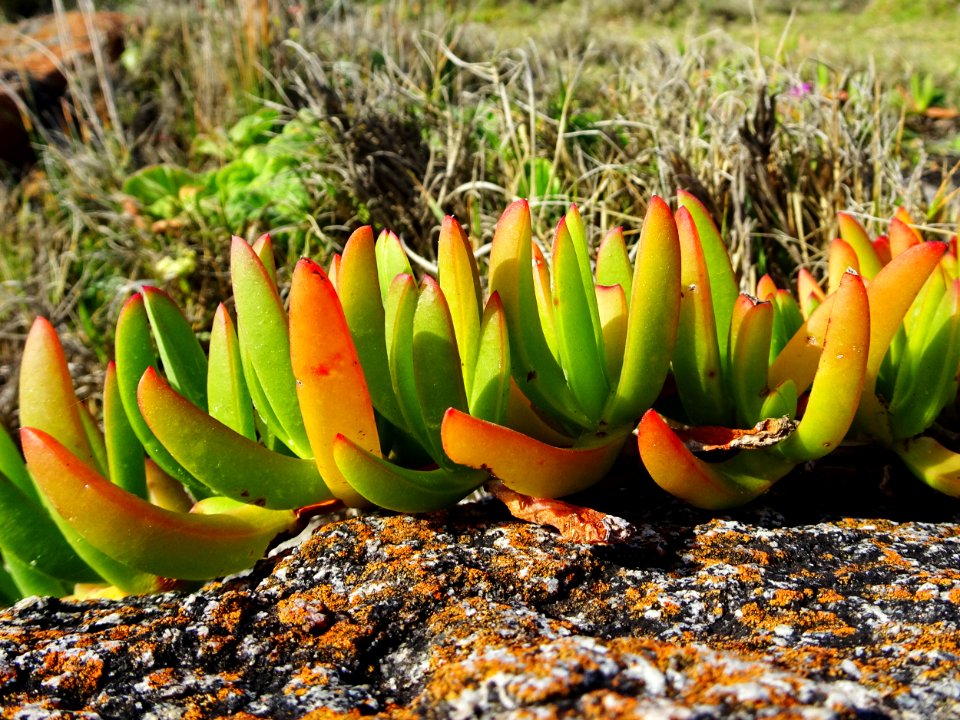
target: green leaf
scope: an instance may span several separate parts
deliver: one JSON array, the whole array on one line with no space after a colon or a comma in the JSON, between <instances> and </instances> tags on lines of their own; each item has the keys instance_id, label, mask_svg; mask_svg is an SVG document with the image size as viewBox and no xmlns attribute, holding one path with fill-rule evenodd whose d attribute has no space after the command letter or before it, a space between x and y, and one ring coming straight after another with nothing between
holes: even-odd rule
<instances>
[{"instance_id":1,"label":"green leaf","mask_svg":"<svg viewBox=\"0 0 960 720\"><path fill-rule=\"evenodd\" d=\"M870 323L870 309L863 281L859 275L847 274L837 290L823 344L823 349L803 416L794 432L773 449L793 462L804 462L821 457L836 448L846 435L857 411L866 374L871 334Z\"/></svg>"},{"instance_id":2,"label":"green leaf","mask_svg":"<svg viewBox=\"0 0 960 720\"><path fill-rule=\"evenodd\" d=\"M859 266L858 271L865 279L872 280L883 267L866 231L856 218L847 213L840 212L837 216L841 238L851 247L856 254Z\"/></svg>"},{"instance_id":3,"label":"green leaf","mask_svg":"<svg viewBox=\"0 0 960 720\"><path fill-rule=\"evenodd\" d=\"M255 252L242 238L234 237L231 250L231 272L237 316L237 326L239 341L244 350L241 356L248 385L256 408L267 421L275 420L276 425L269 428L297 455L306 459L313 456L300 413L295 381L290 361L290 342L287 317L279 296L265 267ZM263 394L254 391L254 383Z\"/></svg>"},{"instance_id":4,"label":"green leaf","mask_svg":"<svg viewBox=\"0 0 960 720\"><path fill-rule=\"evenodd\" d=\"M489 291L498 293L502 301L510 337L512 373L521 392L563 424L581 428L590 426L591 421L579 406L568 385L562 369L555 359L545 338L539 317L534 286L531 223L528 204L524 201L516 201L505 210L497 225L489 262Z\"/></svg>"},{"instance_id":5,"label":"green leaf","mask_svg":"<svg viewBox=\"0 0 960 720\"><path fill-rule=\"evenodd\" d=\"M922 348L911 347L909 356L903 359L903 365L909 363L911 372L898 374L897 382L889 407L890 423L894 439L905 439L923 432L935 421L945 404L954 399L956 393L952 392L960 364L960 281L953 281L947 294L943 295L934 315L925 323L928 327L914 327L914 334L920 334L923 329L926 340Z\"/></svg>"},{"instance_id":6,"label":"green leaf","mask_svg":"<svg viewBox=\"0 0 960 720\"><path fill-rule=\"evenodd\" d=\"M638 442L641 458L648 473L661 488L697 507L711 510L724 509L743 505L762 494L794 467L795 463L785 460L766 450L742 451L730 459L716 463L708 463L693 455L677 435L654 410L649 410L644 416L638 428Z\"/></svg>"},{"instance_id":7,"label":"green leaf","mask_svg":"<svg viewBox=\"0 0 960 720\"><path fill-rule=\"evenodd\" d=\"M763 418L761 411L765 398L769 350L773 322L774 308L770 302L756 302L745 312L739 324L729 372L730 391L734 401L737 427L752 427Z\"/></svg>"},{"instance_id":8,"label":"green leaf","mask_svg":"<svg viewBox=\"0 0 960 720\"><path fill-rule=\"evenodd\" d=\"M439 282L449 308L461 361L464 386L468 395L472 393L473 383L473 366L470 360L476 356L481 333L480 324L482 301L478 266L468 240L459 223L451 215L443 219L438 246L438 270Z\"/></svg>"},{"instance_id":9,"label":"green leaf","mask_svg":"<svg viewBox=\"0 0 960 720\"><path fill-rule=\"evenodd\" d=\"M0 474L0 546L6 559L16 558L21 562L49 576L72 582L94 581L97 576L77 555L64 539L56 525L42 505L24 493L5 477Z\"/></svg>"},{"instance_id":10,"label":"green leaf","mask_svg":"<svg viewBox=\"0 0 960 720\"><path fill-rule=\"evenodd\" d=\"M679 395L688 419L695 425L729 425L733 419L731 410L728 406L720 348L718 341L711 285L705 257L692 216L684 207L676 213L681 264L680 282L681 292L678 327L672 365Z\"/></svg>"},{"instance_id":11,"label":"green leaf","mask_svg":"<svg viewBox=\"0 0 960 720\"><path fill-rule=\"evenodd\" d=\"M161 576L189 580L203 580L239 571L248 567L261 557L270 541L279 533L293 527L294 513L267 510L250 505L234 505L231 511L208 515L200 513L175 513L155 506L117 487L77 461L55 440L41 431L24 429L23 440L28 466L44 494L66 523L94 548L111 556L117 562ZM217 499L217 506L223 508L223 499Z\"/></svg>"},{"instance_id":12,"label":"green leaf","mask_svg":"<svg viewBox=\"0 0 960 720\"><path fill-rule=\"evenodd\" d=\"M431 443L425 427L417 390L414 369L413 344L413 329L418 297L417 287L412 275L402 274L395 277L390 289L385 310L385 327L390 377L405 422L400 426L425 449L431 450Z\"/></svg>"},{"instance_id":13,"label":"green leaf","mask_svg":"<svg viewBox=\"0 0 960 720\"><path fill-rule=\"evenodd\" d=\"M20 596L24 597L37 596L62 597L68 592L66 583L39 570L14 556L5 554L3 558L10 577L13 581Z\"/></svg>"},{"instance_id":14,"label":"green leaf","mask_svg":"<svg viewBox=\"0 0 960 720\"><path fill-rule=\"evenodd\" d=\"M603 346L608 378L614 386L618 380L622 367L628 323L628 310L626 297L623 287L618 284L609 286L601 285L596 286L595 291L597 298L599 315L603 337Z\"/></svg>"},{"instance_id":15,"label":"green leaf","mask_svg":"<svg viewBox=\"0 0 960 720\"><path fill-rule=\"evenodd\" d=\"M385 314L380 291L377 262L372 230L368 225L353 232L346 244L339 265L336 289L357 353L374 407L392 424L399 426L404 424L403 416L392 386L388 365L385 332Z\"/></svg>"},{"instance_id":16,"label":"green leaf","mask_svg":"<svg viewBox=\"0 0 960 720\"><path fill-rule=\"evenodd\" d=\"M567 380L579 407L583 409L592 427L596 425L610 393L609 381L606 375L606 359L602 345L597 345L597 336L602 340L592 277L587 266L587 279L588 285L584 285L584 275L576 245L566 227L565 220L561 220L556 232L553 249L553 295L558 347L561 361Z\"/></svg>"},{"instance_id":17,"label":"green leaf","mask_svg":"<svg viewBox=\"0 0 960 720\"><path fill-rule=\"evenodd\" d=\"M804 319L799 306L797 302L787 290L777 290L770 299L775 309L773 321L769 358L769 362L773 362L790 340L804 324Z\"/></svg>"},{"instance_id":18,"label":"green leaf","mask_svg":"<svg viewBox=\"0 0 960 720\"><path fill-rule=\"evenodd\" d=\"M603 339L602 329L600 324L596 297L592 290L595 284L594 275L591 269L591 261L585 226L576 204L572 204L562 221L575 249L577 262L580 271L581 283L589 310L589 317L592 323L594 335L594 344L598 347L602 347Z\"/></svg>"},{"instance_id":19,"label":"green leaf","mask_svg":"<svg viewBox=\"0 0 960 720\"><path fill-rule=\"evenodd\" d=\"M165 376L175 390L202 409L207 410L206 384L207 380L207 361L202 348L191 327L172 298L157 288L147 286L141 290L143 302L153 333Z\"/></svg>"},{"instance_id":20,"label":"green leaf","mask_svg":"<svg viewBox=\"0 0 960 720\"><path fill-rule=\"evenodd\" d=\"M267 142L273 135L273 131L279 120L279 111L264 108L242 118L233 125L227 132L227 136L230 142L240 148L245 148L255 144Z\"/></svg>"},{"instance_id":21,"label":"green leaf","mask_svg":"<svg viewBox=\"0 0 960 720\"><path fill-rule=\"evenodd\" d=\"M413 272L406 254L397 235L391 231L383 230L380 234L375 245L375 251L379 283L382 303L386 304L389 291L395 277L402 274L413 276Z\"/></svg>"},{"instance_id":22,"label":"green leaf","mask_svg":"<svg viewBox=\"0 0 960 720\"><path fill-rule=\"evenodd\" d=\"M622 228L618 227L608 232L598 248L596 262L596 281L599 286L620 286L624 293L628 309L632 287L633 270L625 243Z\"/></svg>"},{"instance_id":23,"label":"green leaf","mask_svg":"<svg viewBox=\"0 0 960 720\"><path fill-rule=\"evenodd\" d=\"M334 453L339 468L355 490L377 506L398 512L427 512L451 506L480 486L488 477L486 472L474 470L413 470L399 467L359 447L343 436L338 436L334 446Z\"/></svg>"},{"instance_id":24,"label":"green leaf","mask_svg":"<svg viewBox=\"0 0 960 720\"><path fill-rule=\"evenodd\" d=\"M721 359L728 357L727 340L733 306L739 293L738 285L725 244L713 219L703 204L692 194L683 190L678 190L678 204L689 212L695 224L706 268L708 272L713 304L716 334Z\"/></svg>"},{"instance_id":25,"label":"green leaf","mask_svg":"<svg viewBox=\"0 0 960 720\"><path fill-rule=\"evenodd\" d=\"M421 286L413 321L412 353L414 381L429 450L437 463L448 470L454 468L443 451L440 435L440 429L444 414L449 407L467 412L468 403L460 370L461 363L449 309L439 284L429 276L425 276Z\"/></svg>"},{"instance_id":26,"label":"green leaf","mask_svg":"<svg viewBox=\"0 0 960 720\"><path fill-rule=\"evenodd\" d=\"M256 430L253 413L252 401L244 376L240 349L235 326L224 305L220 304L215 313L210 337L207 384L207 395L210 416L224 424L236 432L251 440L256 440Z\"/></svg>"},{"instance_id":27,"label":"green leaf","mask_svg":"<svg viewBox=\"0 0 960 720\"><path fill-rule=\"evenodd\" d=\"M83 462L92 467L96 467L97 463L88 439L79 403L74 391L63 349L55 330L46 318L38 317L31 328L22 352L19 386L20 424L42 429L56 438Z\"/></svg>"},{"instance_id":28,"label":"green leaf","mask_svg":"<svg viewBox=\"0 0 960 720\"><path fill-rule=\"evenodd\" d=\"M103 419L107 458L108 475L113 483L142 498L146 497L145 451L132 427L123 406L118 383L116 366L116 362L110 362L107 368L104 386Z\"/></svg>"},{"instance_id":29,"label":"green leaf","mask_svg":"<svg viewBox=\"0 0 960 720\"><path fill-rule=\"evenodd\" d=\"M173 165L164 165L160 164L146 167L134 173L124 182L122 190L124 194L134 197L144 206L150 206L163 200L170 200L174 201L178 198L181 188L188 186L201 184L198 176L186 169ZM161 216L167 220L179 211L179 203L174 202L170 207L174 210L173 214Z\"/></svg>"},{"instance_id":30,"label":"green leaf","mask_svg":"<svg viewBox=\"0 0 960 720\"><path fill-rule=\"evenodd\" d=\"M489 299L485 307L481 321L479 341L475 358L470 361L474 382L469 401L470 414L478 418L496 423L504 423L509 405L510 387L510 365L508 332L503 308L498 294L494 293Z\"/></svg>"},{"instance_id":31,"label":"green leaf","mask_svg":"<svg viewBox=\"0 0 960 720\"><path fill-rule=\"evenodd\" d=\"M178 394L152 369L147 369L140 384L138 394L141 411L152 430L179 462L215 493L262 507L281 509L293 508L327 501L333 498L313 460L294 458L274 452L234 431L205 413Z\"/></svg>"},{"instance_id":32,"label":"green leaf","mask_svg":"<svg viewBox=\"0 0 960 720\"><path fill-rule=\"evenodd\" d=\"M166 472L185 485L198 497L205 496L205 489L183 466L179 464L154 435L141 414L137 402L137 389L140 379L147 368L157 368L157 359L154 351L150 327L142 295L137 292L124 304L117 322L115 340L117 383L123 409L133 430L151 458Z\"/></svg>"},{"instance_id":33,"label":"green leaf","mask_svg":"<svg viewBox=\"0 0 960 720\"><path fill-rule=\"evenodd\" d=\"M599 481L610 471L630 433L630 427L623 427L614 432L590 432L579 437L572 447L556 447L505 426L488 422L451 408L446 414L442 427L442 438L445 451L454 462L487 471L513 490L528 495L547 498L560 497L582 491Z\"/></svg>"},{"instance_id":34,"label":"green leaf","mask_svg":"<svg viewBox=\"0 0 960 720\"><path fill-rule=\"evenodd\" d=\"M758 418L776 418L787 417L793 420L796 416L798 401L798 394L796 384L791 380L786 380L778 386L770 390L764 399Z\"/></svg>"},{"instance_id":35,"label":"green leaf","mask_svg":"<svg viewBox=\"0 0 960 720\"><path fill-rule=\"evenodd\" d=\"M26 468L25 464L15 444L4 428L0 425L0 474L7 478L23 493L32 500L39 502L39 496Z\"/></svg>"},{"instance_id":36,"label":"green leaf","mask_svg":"<svg viewBox=\"0 0 960 720\"><path fill-rule=\"evenodd\" d=\"M676 339L680 300L680 254L677 227L670 209L661 198L653 196L643 226L634 272L622 373L612 400L604 414L609 428L632 423L655 401L666 377Z\"/></svg>"}]
</instances>

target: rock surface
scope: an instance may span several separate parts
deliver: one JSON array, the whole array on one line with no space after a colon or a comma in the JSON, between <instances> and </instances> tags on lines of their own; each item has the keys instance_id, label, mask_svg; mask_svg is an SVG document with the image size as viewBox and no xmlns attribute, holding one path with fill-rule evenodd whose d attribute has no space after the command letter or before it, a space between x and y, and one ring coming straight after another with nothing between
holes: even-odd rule
<instances>
[{"instance_id":1,"label":"rock surface","mask_svg":"<svg viewBox=\"0 0 960 720\"><path fill-rule=\"evenodd\" d=\"M877 486L875 474L839 474L785 479L763 503L720 518L682 507L642 480L581 499L603 509L626 508L638 534L626 544L606 548L567 544L549 529L515 521L491 498L428 516L372 515L324 524L302 541L282 544L250 571L195 591L117 601L26 600L0 614L0 704L4 718L94 717L195 718L476 718L642 717L675 718L960 718L960 506L907 479Z\"/></svg>"},{"instance_id":2,"label":"rock surface","mask_svg":"<svg viewBox=\"0 0 960 720\"><path fill-rule=\"evenodd\" d=\"M55 127L63 122L61 101L67 90L67 74L93 71L95 47L101 49L104 62L115 60L122 50L124 33L131 21L128 16L117 12L97 12L87 16L78 11L65 13L61 18L51 15L29 19L16 24L0 25L0 139L0 159L18 168L33 161L34 155L30 144L28 128L24 125L25 116L32 117L26 123L40 122L49 127Z\"/></svg>"}]
</instances>

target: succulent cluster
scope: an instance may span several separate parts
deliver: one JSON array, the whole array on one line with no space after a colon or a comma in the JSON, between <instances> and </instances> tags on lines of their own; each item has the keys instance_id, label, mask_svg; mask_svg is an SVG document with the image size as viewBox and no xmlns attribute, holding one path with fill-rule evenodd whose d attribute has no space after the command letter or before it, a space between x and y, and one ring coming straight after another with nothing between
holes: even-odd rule
<instances>
[{"instance_id":1,"label":"succulent cluster","mask_svg":"<svg viewBox=\"0 0 960 720\"><path fill-rule=\"evenodd\" d=\"M700 201L681 190L676 214L657 196L651 200L633 260L619 228L609 232L593 254L578 208L572 206L555 230L549 261L533 238L527 202L510 204L498 223L483 284L472 246L455 218L444 219L438 246L438 276L417 280L397 235L357 229L326 271L307 258L297 263L285 305L278 288L270 238L232 241L230 264L236 319L222 305L217 309L206 353L181 311L164 292L147 286L127 301L117 322L115 360L106 370L101 427L75 394L62 347L49 321L37 319L24 347L20 383L23 461L9 437L0 433L0 548L6 568L0 586L5 595L64 594L83 582L135 594L239 571L253 563L276 536L297 526L299 516L347 506L421 512L452 505L494 477L515 493L552 499L585 489L606 475L637 427L640 457L655 482L701 508L722 508L748 502L800 463L821 457L854 434L889 446L924 482L960 497L960 457L922 433L956 404L960 348L956 243L924 242L902 212L892 222L889 235L872 241L854 218L840 215L841 235L831 247L826 291L801 269L797 298L764 276L753 295L741 294L720 233ZM723 449L723 460L711 462L710 449Z\"/></svg>"}]
</instances>

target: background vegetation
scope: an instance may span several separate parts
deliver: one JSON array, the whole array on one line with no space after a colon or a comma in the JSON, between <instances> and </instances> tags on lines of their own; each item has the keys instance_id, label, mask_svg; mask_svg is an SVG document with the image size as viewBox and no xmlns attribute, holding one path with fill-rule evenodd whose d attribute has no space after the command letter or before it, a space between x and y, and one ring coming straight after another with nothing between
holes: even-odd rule
<instances>
[{"instance_id":1,"label":"background vegetation","mask_svg":"<svg viewBox=\"0 0 960 720\"><path fill-rule=\"evenodd\" d=\"M852 210L875 232L900 204L945 237L956 231L955 163L960 156L960 56L955 52L960 10L948 0L755 1L721 0L467 3L252 0L161 1L123 7L134 19L115 72L69 71L72 99L70 120L35 131L39 162L25 173L6 172L0 185L0 422L14 428L15 370L25 333L36 313L45 314L58 327L81 383L80 394L95 397L102 361L112 355L111 327L121 303L139 283L156 284L173 293L198 327L208 327L214 299L227 296L226 249L230 233L252 238L269 229L277 241L285 274L301 253L325 259L363 222L396 230L429 270L439 221L445 212L458 215L479 251L489 241L499 212L513 196L530 197L542 239L571 201L576 201L595 234L620 224L635 238L651 193L671 197L680 186L699 194L722 222L746 287L767 270L788 283L801 264L821 273L824 243L836 236L835 212Z\"/></svg>"}]
</instances>

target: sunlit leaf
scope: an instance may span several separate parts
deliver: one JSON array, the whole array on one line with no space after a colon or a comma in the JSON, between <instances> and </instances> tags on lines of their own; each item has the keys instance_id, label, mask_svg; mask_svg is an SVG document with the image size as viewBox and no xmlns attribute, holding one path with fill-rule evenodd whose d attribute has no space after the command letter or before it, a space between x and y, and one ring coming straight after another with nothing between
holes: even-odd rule
<instances>
[{"instance_id":1,"label":"sunlit leaf","mask_svg":"<svg viewBox=\"0 0 960 720\"><path fill-rule=\"evenodd\" d=\"M252 505L234 504L232 511L209 515L196 513L180 514L159 508L117 487L81 463L53 438L39 430L24 428L22 438L29 468L45 495L59 514L88 542L117 561L159 576L191 580L207 579L246 569L262 556L269 542L279 533L292 527L295 519L293 513L266 510Z\"/></svg>"}]
</instances>

